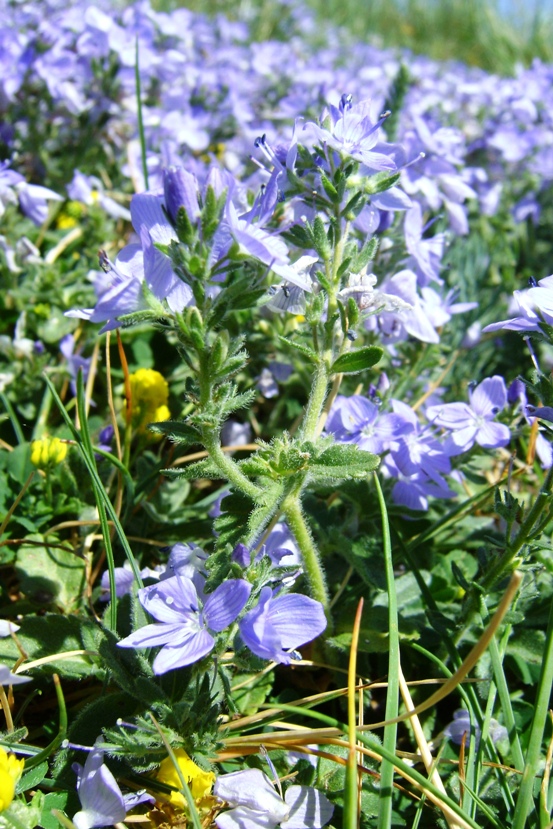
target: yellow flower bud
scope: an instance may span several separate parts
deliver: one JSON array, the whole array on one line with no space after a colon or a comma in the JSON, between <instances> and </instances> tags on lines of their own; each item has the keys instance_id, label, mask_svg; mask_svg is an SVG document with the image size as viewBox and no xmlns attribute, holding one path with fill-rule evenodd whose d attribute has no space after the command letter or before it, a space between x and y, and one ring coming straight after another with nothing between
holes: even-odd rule
<instances>
[{"instance_id":1,"label":"yellow flower bud","mask_svg":"<svg viewBox=\"0 0 553 829\"><path fill-rule=\"evenodd\" d=\"M8 808L13 799L15 791L15 787L21 776L24 765L24 760L19 760L12 754L7 754L3 748L0 748L0 813Z\"/></svg>"},{"instance_id":2,"label":"yellow flower bud","mask_svg":"<svg viewBox=\"0 0 553 829\"><path fill-rule=\"evenodd\" d=\"M195 802L199 804L202 800L210 794L215 780L215 775L211 772L206 772L193 762L186 752L181 748L174 751L178 765L185 780L188 784ZM179 776L171 758L167 757L161 764L156 776L157 780L163 783L180 789L182 785ZM172 792L168 801L174 806L186 808L186 800L180 792Z\"/></svg>"},{"instance_id":3,"label":"yellow flower bud","mask_svg":"<svg viewBox=\"0 0 553 829\"><path fill-rule=\"evenodd\" d=\"M59 438L55 437L54 438L47 437L33 441L31 445L31 461L37 468L44 469L59 464L64 460L67 454L67 444L62 442Z\"/></svg>"}]
</instances>

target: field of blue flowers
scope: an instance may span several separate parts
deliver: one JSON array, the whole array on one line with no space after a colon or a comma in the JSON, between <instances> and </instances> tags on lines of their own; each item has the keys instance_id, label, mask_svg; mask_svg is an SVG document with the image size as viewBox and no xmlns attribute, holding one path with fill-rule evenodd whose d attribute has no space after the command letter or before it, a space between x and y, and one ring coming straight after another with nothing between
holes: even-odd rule
<instances>
[{"instance_id":1,"label":"field of blue flowers","mask_svg":"<svg viewBox=\"0 0 553 829\"><path fill-rule=\"evenodd\" d=\"M282 0L278 40L253 40L248 24L180 9L161 13L142 0L116 12L110 2L13 1L0 10L0 565L0 829L121 827L251 829L526 828L553 827L553 713L549 712L553 678L553 256L553 66L536 61L509 77L368 44L315 18L308 8Z\"/></svg>"}]
</instances>

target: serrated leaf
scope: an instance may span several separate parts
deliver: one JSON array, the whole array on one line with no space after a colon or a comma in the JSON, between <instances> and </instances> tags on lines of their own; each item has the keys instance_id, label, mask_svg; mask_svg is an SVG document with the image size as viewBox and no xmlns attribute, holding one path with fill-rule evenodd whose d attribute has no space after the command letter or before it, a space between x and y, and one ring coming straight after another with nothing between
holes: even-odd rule
<instances>
[{"instance_id":1,"label":"serrated leaf","mask_svg":"<svg viewBox=\"0 0 553 829\"><path fill-rule=\"evenodd\" d=\"M252 507L252 501L242 494L233 492L226 496L221 503L222 514L216 518L214 525L215 531L218 535L217 547L220 548L229 544L234 548L244 533Z\"/></svg>"},{"instance_id":2,"label":"serrated leaf","mask_svg":"<svg viewBox=\"0 0 553 829\"><path fill-rule=\"evenodd\" d=\"M312 362L317 363L319 362L319 358L317 354L313 349L308 346L298 342L290 340L278 334L278 338L282 344L291 347L307 356Z\"/></svg>"},{"instance_id":3,"label":"serrated leaf","mask_svg":"<svg viewBox=\"0 0 553 829\"><path fill-rule=\"evenodd\" d=\"M161 422L156 422L148 424L148 428L153 432L157 434L161 434L167 436L173 442L182 445L191 445L198 444L200 440L199 432L193 427L181 421L169 420Z\"/></svg>"},{"instance_id":4,"label":"serrated leaf","mask_svg":"<svg viewBox=\"0 0 553 829\"><path fill-rule=\"evenodd\" d=\"M360 449L356 444L339 444L337 443L325 449L322 453L312 460L312 465L327 467L331 468L336 467L344 467L349 468L353 471L368 472L374 471L378 466L380 462L380 458L372 453Z\"/></svg>"},{"instance_id":5,"label":"serrated leaf","mask_svg":"<svg viewBox=\"0 0 553 829\"><path fill-rule=\"evenodd\" d=\"M366 346L340 356L335 361L331 367L330 372L335 374L339 373L348 374L352 374L359 373L375 365L383 357L383 349L377 346Z\"/></svg>"},{"instance_id":6,"label":"serrated leaf","mask_svg":"<svg viewBox=\"0 0 553 829\"><path fill-rule=\"evenodd\" d=\"M209 458L198 462L193 463L181 468L161 469L162 474L169 478L184 478L189 480L202 479L220 480L225 479L224 475L216 465Z\"/></svg>"}]
</instances>

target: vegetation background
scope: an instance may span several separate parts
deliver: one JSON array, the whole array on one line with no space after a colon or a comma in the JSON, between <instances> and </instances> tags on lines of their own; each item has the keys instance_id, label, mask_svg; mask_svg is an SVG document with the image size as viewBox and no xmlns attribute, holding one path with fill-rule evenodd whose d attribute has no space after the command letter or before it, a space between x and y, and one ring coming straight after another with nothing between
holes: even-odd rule
<instances>
[{"instance_id":1,"label":"vegetation background","mask_svg":"<svg viewBox=\"0 0 553 829\"><path fill-rule=\"evenodd\" d=\"M408 0L407 0L307 0L308 5L315 10L321 21L349 29L356 40L369 40L379 46L400 47L441 60L455 59L500 74L512 74L518 64L528 65L536 58L548 63L553 61L553 0ZM180 6L209 14L223 13L233 19L245 19L253 23L252 31L256 40L280 37L282 16L294 8L293 0L185 0L154 0L153 6L162 12Z\"/></svg>"}]
</instances>

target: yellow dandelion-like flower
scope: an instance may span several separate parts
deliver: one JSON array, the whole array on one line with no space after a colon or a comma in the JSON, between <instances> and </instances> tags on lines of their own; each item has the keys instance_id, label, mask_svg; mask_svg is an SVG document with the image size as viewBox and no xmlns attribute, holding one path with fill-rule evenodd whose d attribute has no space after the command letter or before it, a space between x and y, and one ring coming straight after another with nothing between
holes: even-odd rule
<instances>
[{"instance_id":1,"label":"yellow dandelion-like flower","mask_svg":"<svg viewBox=\"0 0 553 829\"><path fill-rule=\"evenodd\" d=\"M211 772L206 772L193 762L187 753L182 749L176 749L174 753L179 767L183 776L190 788L192 796L197 804L201 806L201 801L210 795L215 779L215 774ZM180 789L182 785L179 776L171 758L167 757L161 764L156 776L157 780L163 783ZM172 806L186 808L186 799L180 792L172 792L168 799Z\"/></svg>"},{"instance_id":2,"label":"yellow dandelion-like flower","mask_svg":"<svg viewBox=\"0 0 553 829\"><path fill-rule=\"evenodd\" d=\"M15 787L21 776L24 765L24 760L19 760L12 754L7 754L3 748L0 748L0 813L8 808L12 801L15 793Z\"/></svg>"},{"instance_id":3,"label":"yellow dandelion-like flower","mask_svg":"<svg viewBox=\"0 0 553 829\"><path fill-rule=\"evenodd\" d=\"M31 445L31 460L32 464L40 469L44 469L61 463L65 458L67 454L68 448L67 444L62 442L59 438L55 437L54 438L47 437L33 441Z\"/></svg>"}]
</instances>

